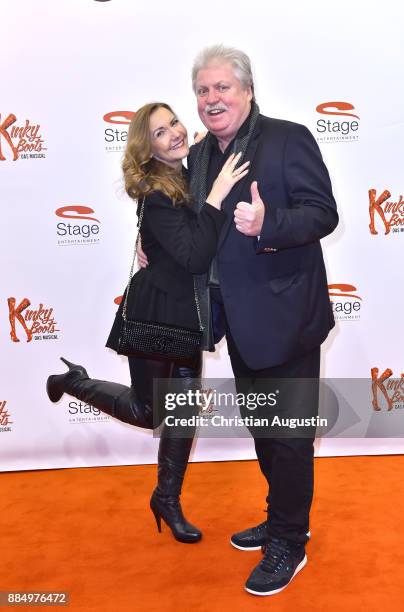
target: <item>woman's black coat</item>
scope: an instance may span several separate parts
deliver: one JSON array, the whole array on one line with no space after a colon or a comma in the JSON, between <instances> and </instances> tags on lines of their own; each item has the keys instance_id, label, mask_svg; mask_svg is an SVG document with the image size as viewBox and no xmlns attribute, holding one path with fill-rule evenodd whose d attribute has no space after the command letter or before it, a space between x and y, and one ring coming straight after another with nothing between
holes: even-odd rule
<instances>
[{"instance_id":1,"label":"woman's black coat","mask_svg":"<svg viewBox=\"0 0 404 612\"><path fill-rule=\"evenodd\" d=\"M159 190L145 198L143 218L140 231L143 250L147 256L149 265L139 270L133 277L130 287L127 310L127 319L165 323L199 330L197 313L194 295L193 274L200 274L208 271L210 263L216 252L220 231L225 220L225 213L206 203L202 207L200 213L196 214L188 205L174 207L172 201ZM123 298L106 345L116 351L118 345Z\"/></svg>"}]
</instances>

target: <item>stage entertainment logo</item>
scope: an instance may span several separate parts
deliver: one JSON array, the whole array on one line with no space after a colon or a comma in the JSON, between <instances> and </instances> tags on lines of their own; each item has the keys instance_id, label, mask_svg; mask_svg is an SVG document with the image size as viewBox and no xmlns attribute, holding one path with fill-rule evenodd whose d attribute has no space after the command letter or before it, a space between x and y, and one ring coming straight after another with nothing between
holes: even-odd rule
<instances>
[{"instance_id":1,"label":"stage entertainment logo","mask_svg":"<svg viewBox=\"0 0 404 612\"><path fill-rule=\"evenodd\" d=\"M27 309L32 304L28 298L23 298L17 306L16 298L12 297L7 299L9 311L9 318L11 330L10 335L12 342L20 342L20 338L17 335L17 322L21 333L21 327L28 343L32 340L52 340L60 338L56 332L61 331L56 328L57 324L54 317L53 308L45 308L41 302L36 309Z\"/></svg>"},{"instance_id":2,"label":"stage entertainment logo","mask_svg":"<svg viewBox=\"0 0 404 612\"><path fill-rule=\"evenodd\" d=\"M59 246L93 245L100 243L100 221L93 216L94 210L88 206L78 205L70 205L59 208L55 211L56 216L62 219L74 220L72 221L59 221L56 226L56 231Z\"/></svg>"},{"instance_id":3,"label":"stage entertainment logo","mask_svg":"<svg viewBox=\"0 0 404 612\"><path fill-rule=\"evenodd\" d=\"M374 367L371 368L372 390L372 405L374 411L390 411L394 409L404 409L404 373L401 373L401 378L391 379L393 372L390 368L385 369L383 373L379 376L379 368Z\"/></svg>"},{"instance_id":4,"label":"stage entertainment logo","mask_svg":"<svg viewBox=\"0 0 404 612\"><path fill-rule=\"evenodd\" d=\"M5 432L9 432L13 429L9 426L13 424L13 421L10 420L11 416L9 412L7 411L6 406L7 403L6 400L0 400L0 433Z\"/></svg>"},{"instance_id":5,"label":"stage entertainment logo","mask_svg":"<svg viewBox=\"0 0 404 612\"><path fill-rule=\"evenodd\" d=\"M17 117L12 113L5 116L0 113L0 161L24 159L32 159L45 158L45 153L46 149L40 130L40 124L31 123L29 119L25 119L25 123L13 125L17 122Z\"/></svg>"},{"instance_id":6,"label":"stage entertainment logo","mask_svg":"<svg viewBox=\"0 0 404 612\"><path fill-rule=\"evenodd\" d=\"M357 290L354 285L340 283L338 284L332 284L328 285L330 299L335 319L340 321L345 320L353 321L355 320L359 320L362 306L362 298L355 293Z\"/></svg>"},{"instance_id":7,"label":"stage entertainment logo","mask_svg":"<svg viewBox=\"0 0 404 612\"><path fill-rule=\"evenodd\" d=\"M332 101L319 104L316 108L317 113L328 116L326 118L321 118L316 121L316 136L317 142L326 143L357 141L359 138L359 133L360 119L358 115L352 112L356 109L351 103L340 101ZM332 119L328 118L332 115Z\"/></svg>"},{"instance_id":8,"label":"stage entertainment logo","mask_svg":"<svg viewBox=\"0 0 404 612\"><path fill-rule=\"evenodd\" d=\"M101 412L99 409L91 405L85 403L78 400L71 400L68 405L69 423L72 424L97 423L101 422L105 422L110 420L110 416Z\"/></svg>"},{"instance_id":9,"label":"stage entertainment logo","mask_svg":"<svg viewBox=\"0 0 404 612\"><path fill-rule=\"evenodd\" d=\"M104 115L103 118L106 123L114 125L111 127L107 127L104 132L105 150L108 152L122 152L125 150L128 133L128 127L132 118L136 114L132 111L112 111Z\"/></svg>"},{"instance_id":10,"label":"stage entertainment logo","mask_svg":"<svg viewBox=\"0 0 404 612\"><path fill-rule=\"evenodd\" d=\"M404 202L402 194L394 201L388 200L391 196L391 192L386 189L378 195L376 189L369 189L368 193L369 199L369 214L370 220L369 227L371 235L376 235L379 233L377 227L377 217L380 217L378 225L384 230L384 234L404 232Z\"/></svg>"}]
</instances>

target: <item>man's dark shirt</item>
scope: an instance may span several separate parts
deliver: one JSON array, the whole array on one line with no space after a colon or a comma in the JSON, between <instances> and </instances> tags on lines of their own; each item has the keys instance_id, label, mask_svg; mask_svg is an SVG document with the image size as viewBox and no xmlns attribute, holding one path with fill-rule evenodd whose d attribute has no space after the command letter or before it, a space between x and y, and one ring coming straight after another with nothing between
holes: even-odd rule
<instances>
[{"instance_id":1,"label":"man's dark shirt","mask_svg":"<svg viewBox=\"0 0 404 612\"><path fill-rule=\"evenodd\" d=\"M207 190L209 193L214 181L220 172L225 162L231 153L236 138L240 138L244 136L248 133L252 110L251 108L249 115L239 129L234 139L228 145L223 153L220 149L217 138L211 134L212 145L207 176Z\"/></svg>"},{"instance_id":2,"label":"man's dark shirt","mask_svg":"<svg viewBox=\"0 0 404 612\"><path fill-rule=\"evenodd\" d=\"M220 150L218 141L216 137L211 134L212 144L207 175L207 192L209 193L214 181L220 172L225 162L230 155L233 149L235 139L243 137L248 133L252 110L251 108L249 115L239 129L234 139L229 143L224 152ZM216 258L212 262L209 277L210 294L213 301L223 304L220 288Z\"/></svg>"}]
</instances>

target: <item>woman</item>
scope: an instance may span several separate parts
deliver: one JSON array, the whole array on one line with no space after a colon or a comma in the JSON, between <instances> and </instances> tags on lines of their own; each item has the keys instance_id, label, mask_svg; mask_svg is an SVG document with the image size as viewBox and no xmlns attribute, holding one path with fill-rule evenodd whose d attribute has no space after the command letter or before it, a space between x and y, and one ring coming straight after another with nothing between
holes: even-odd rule
<instances>
[{"instance_id":1,"label":"woman","mask_svg":"<svg viewBox=\"0 0 404 612\"><path fill-rule=\"evenodd\" d=\"M189 151L186 130L167 104L153 103L144 106L137 112L131 122L125 156L122 164L126 190L129 196L138 201L138 214L143 201L143 216L140 230L143 249L150 264L135 274L130 285L127 308L128 319L150 321L199 329L192 276L207 271L217 247L218 238L225 216L220 209L223 200L234 186L247 172L248 161L236 169L240 155L232 155L224 165L199 213L192 211L183 162ZM62 359L70 369L65 374L49 376L46 390L52 402L58 401L65 392L124 422L144 428L153 428L153 379L177 378L183 391L193 388L196 380L200 379L202 358L200 350L192 363L174 362L145 356L129 357L131 387L112 382L90 379L85 369ZM192 543L200 540L202 533L185 519L180 504L181 488L192 444L192 435L183 438L172 436L166 426L161 433L158 455L158 483L149 502L161 532L161 517L171 529L175 538L181 542ZM117 350L123 300L106 345Z\"/></svg>"}]
</instances>

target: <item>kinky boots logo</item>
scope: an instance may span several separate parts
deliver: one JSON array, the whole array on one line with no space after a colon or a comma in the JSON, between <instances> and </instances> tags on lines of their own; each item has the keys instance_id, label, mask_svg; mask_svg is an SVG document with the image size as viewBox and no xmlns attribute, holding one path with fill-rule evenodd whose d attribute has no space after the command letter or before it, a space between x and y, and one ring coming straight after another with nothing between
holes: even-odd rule
<instances>
[{"instance_id":1,"label":"kinky boots logo","mask_svg":"<svg viewBox=\"0 0 404 612\"><path fill-rule=\"evenodd\" d=\"M100 240L100 222L97 218L93 216L94 210L88 206L76 205L70 205L59 208L55 211L55 215L60 218L56 226L56 231L59 246L90 245L99 244Z\"/></svg>"},{"instance_id":2,"label":"kinky boots logo","mask_svg":"<svg viewBox=\"0 0 404 612\"><path fill-rule=\"evenodd\" d=\"M17 117L11 113L6 116L0 115L0 161L5 161L8 159L15 161L19 159L30 159L45 158L45 154L46 148L41 133L39 124L31 123L29 119L25 119L25 124L17 124Z\"/></svg>"},{"instance_id":3,"label":"kinky boots logo","mask_svg":"<svg viewBox=\"0 0 404 612\"><path fill-rule=\"evenodd\" d=\"M20 337L22 331L25 336L27 342L31 342L31 340L53 340L59 338L58 334L57 323L54 317L53 308L45 308L41 302L37 309L27 309L32 304L28 298L23 298L18 305L14 297L8 298L9 320L11 329L10 334L12 342L20 342L20 338L17 334L18 327Z\"/></svg>"},{"instance_id":4,"label":"kinky boots logo","mask_svg":"<svg viewBox=\"0 0 404 612\"><path fill-rule=\"evenodd\" d=\"M404 409L404 373L401 373L401 378L392 379L393 371L389 368L385 369L383 373L379 376L379 368L375 367L371 368L372 390L372 405L374 411L380 411L385 410L390 411L394 409Z\"/></svg>"},{"instance_id":5,"label":"kinky boots logo","mask_svg":"<svg viewBox=\"0 0 404 612\"><path fill-rule=\"evenodd\" d=\"M368 193L369 199L369 214L370 220L369 227L371 235L377 235L379 226L386 236L389 233L397 234L404 231L404 205L403 196L401 195L394 201L389 199L392 193L386 189L378 195L376 189L369 189Z\"/></svg>"},{"instance_id":6,"label":"kinky boots logo","mask_svg":"<svg viewBox=\"0 0 404 612\"><path fill-rule=\"evenodd\" d=\"M340 142L357 141L359 138L360 119L358 115L352 112L356 109L351 103L342 101L333 101L319 104L316 108L316 112L323 116L316 121L316 138L318 142Z\"/></svg>"},{"instance_id":7,"label":"kinky boots logo","mask_svg":"<svg viewBox=\"0 0 404 612\"><path fill-rule=\"evenodd\" d=\"M9 412L7 411L6 406L7 402L4 400L0 400L0 433L4 432L8 432L11 431L11 427L9 426L13 424L11 420L11 416Z\"/></svg>"},{"instance_id":8,"label":"kinky boots logo","mask_svg":"<svg viewBox=\"0 0 404 612\"><path fill-rule=\"evenodd\" d=\"M125 150L128 134L128 127L132 118L136 114L132 111L112 111L104 115L103 120L109 125L105 129L104 133L105 149L108 152L122 152Z\"/></svg>"}]
</instances>

